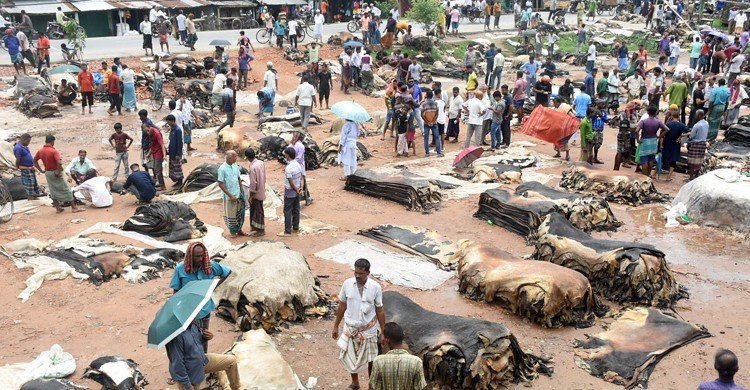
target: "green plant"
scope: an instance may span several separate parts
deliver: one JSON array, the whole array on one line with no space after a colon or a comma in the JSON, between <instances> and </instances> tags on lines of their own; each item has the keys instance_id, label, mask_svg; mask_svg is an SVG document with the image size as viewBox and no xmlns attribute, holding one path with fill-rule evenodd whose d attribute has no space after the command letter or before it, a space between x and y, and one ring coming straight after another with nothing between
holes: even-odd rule
<instances>
[{"instance_id":1,"label":"green plant","mask_svg":"<svg viewBox=\"0 0 750 390\"><path fill-rule=\"evenodd\" d=\"M375 2L375 6L382 11L384 20L387 19L387 15L391 9L395 7L397 8L398 6L398 0L384 0L382 1L377 1Z\"/></svg>"},{"instance_id":2,"label":"green plant","mask_svg":"<svg viewBox=\"0 0 750 390\"><path fill-rule=\"evenodd\" d=\"M406 17L411 20L422 25L425 31L430 31L435 24L437 23L438 17L442 15L442 8L440 4L434 0L413 0L411 10L407 12Z\"/></svg>"},{"instance_id":3,"label":"green plant","mask_svg":"<svg viewBox=\"0 0 750 390\"><path fill-rule=\"evenodd\" d=\"M87 38L87 35L84 29L75 21L75 20L71 19L66 22L62 24L62 29L68 41L68 45L77 50L80 54L86 46L85 42Z\"/></svg>"}]
</instances>

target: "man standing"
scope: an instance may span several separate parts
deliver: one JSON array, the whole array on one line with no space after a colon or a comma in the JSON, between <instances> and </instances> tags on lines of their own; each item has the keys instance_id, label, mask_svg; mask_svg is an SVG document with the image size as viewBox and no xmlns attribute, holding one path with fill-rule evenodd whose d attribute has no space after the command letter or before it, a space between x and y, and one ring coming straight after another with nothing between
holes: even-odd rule
<instances>
[{"instance_id":1,"label":"man standing","mask_svg":"<svg viewBox=\"0 0 750 390\"><path fill-rule=\"evenodd\" d=\"M715 354L714 365L719 377L716 380L702 383L698 386L698 390L743 390L744 388L734 382L734 376L738 370L738 360L736 356L731 350L721 349Z\"/></svg>"},{"instance_id":2,"label":"man standing","mask_svg":"<svg viewBox=\"0 0 750 390\"><path fill-rule=\"evenodd\" d=\"M179 13L176 18L177 25L178 29L178 33L180 44L185 44L187 38L186 21L187 17L184 15L183 10L179 10Z\"/></svg>"},{"instance_id":3,"label":"man standing","mask_svg":"<svg viewBox=\"0 0 750 390\"><path fill-rule=\"evenodd\" d=\"M513 99L509 91L508 85L503 84L500 90L502 94L503 99L505 103L505 107L501 124L500 131L502 138L500 142L506 147L510 145L511 133L510 123L512 118L513 110L512 111L513 103Z\"/></svg>"},{"instance_id":4,"label":"man standing","mask_svg":"<svg viewBox=\"0 0 750 390\"><path fill-rule=\"evenodd\" d=\"M692 127L695 122L695 116L698 110L702 110L704 108L706 100L705 95L705 81L699 80L692 94L692 103L690 117L689 115L688 127Z\"/></svg>"},{"instance_id":5,"label":"man standing","mask_svg":"<svg viewBox=\"0 0 750 390\"><path fill-rule=\"evenodd\" d=\"M517 114L518 123L520 124L524 115L524 111L523 107L527 96L526 90L528 86L526 80L524 80L524 76L523 71L517 71L516 76L517 78L514 85L513 94L514 107L515 107Z\"/></svg>"},{"instance_id":6,"label":"man standing","mask_svg":"<svg viewBox=\"0 0 750 390\"><path fill-rule=\"evenodd\" d=\"M223 193L224 220L230 233L231 237L235 238L239 235L246 235L242 230L246 208L246 202L243 195L240 174L240 169L237 163L237 153L233 150L228 150L226 154L225 162L219 167L217 183Z\"/></svg>"},{"instance_id":7,"label":"man standing","mask_svg":"<svg viewBox=\"0 0 750 390\"><path fill-rule=\"evenodd\" d=\"M194 124L193 117L193 112L194 108L191 101L184 94L180 94L178 104L178 108L181 112L182 123L183 133L183 141L186 146L186 151L194 151L195 149L191 147L192 137L192 129Z\"/></svg>"},{"instance_id":8,"label":"man standing","mask_svg":"<svg viewBox=\"0 0 750 390\"><path fill-rule=\"evenodd\" d=\"M151 160L153 164L153 174L158 184L157 189L162 191L166 189L163 173L163 161L166 154L167 154L162 135L160 129L154 126L144 123L141 128L148 132L148 140L149 150L146 156L146 160Z\"/></svg>"},{"instance_id":9,"label":"man standing","mask_svg":"<svg viewBox=\"0 0 750 390\"><path fill-rule=\"evenodd\" d=\"M183 136L181 126L177 124L177 118L171 114L166 117L167 124L170 128L168 152L169 158L169 177L174 183L174 187L178 188L182 186L184 175L182 168L183 144Z\"/></svg>"},{"instance_id":10,"label":"man standing","mask_svg":"<svg viewBox=\"0 0 750 390\"><path fill-rule=\"evenodd\" d=\"M171 26L170 21L166 20L164 16L159 16L158 20L158 24L157 26L161 51L165 53L164 47L166 44L166 53L168 54L170 49L169 48L168 38L171 30Z\"/></svg>"},{"instance_id":11,"label":"man standing","mask_svg":"<svg viewBox=\"0 0 750 390\"><path fill-rule=\"evenodd\" d=\"M446 132L446 140L450 140L451 137L455 138L450 142L454 143L458 142L458 139L460 131L460 123L462 108L464 101L463 97L460 95L460 91L458 87L453 87L452 91L452 95L449 100L448 107L448 124Z\"/></svg>"},{"instance_id":12,"label":"man standing","mask_svg":"<svg viewBox=\"0 0 750 390\"><path fill-rule=\"evenodd\" d=\"M267 64L267 70L264 75L264 87L269 87L275 92L277 92L277 76L276 71L273 67L273 64L270 60Z\"/></svg>"},{"instance_id":13,"label":"man standing","mask_svg":"<svg viewBox=\"0 0 750 390\"><path fill-rule=\"evenodd\" d=\"M443 157L440 134L438 128L437 121L439 113L437 104L434 99L434 92L431 90L427 90L426 94L426 98L421 105L420 113L421 113L424 125L423 135L425 155L427 158L430 154L429 141L430 135L432 135L436 151L438 157Z\"/></svg>"},{"instance_id":14,"label":"man standing","mask_svg":"<svg viewBox=\"0 0 750 390\"><path fill-rule=\"evenodd\" d=\"M150 127L156 127L152 120L148 116L148 110L142 109L138 111L139 120L141 121L141 150L142 148L141 156L143 169L147 174L149 167L153 170L153 164L149 160L148 155L150 150L149 139L149 131ZM145 127L142 125L147 125Z\"/></svg>"},{"instance_id":15,"label":"man standing","mask_svg":"<svg viewBox=\"0 0 750 390\"><path fill-rule=\"evenodd\" d=\"M746 57L742 52L738 52L729 62L728 76L727 83L728 85L732 85L733 82L742 71L742 66L745 61Z\"/></svg>"},{"instance_id":16,"label":"man standing","mask_svg":"<svg viewBox=\"0 0 750 390\"><path fill-rule=\"evenodd\" d=\"M151 56L155 55L154 54L153 49L153 45L152 24L149 20L148 15L144 15L143 20L139 25L139 30L143 37L142 47L145 51L146 56L149 56L149 48L151 51Z\"/></svg>"},{"instance_id":17,"label":"man standing","mask_svg":"<svg viewBox=\"0 0 750 390\"><path fill-rule=\"evenodd\" d=\"M37 49L37 72L41 74L42 65L45 64L47 68L50 68L50 52L51 44L48 37L46 36L44 32L38 32Z\"/></svg>"},{"instance_id":18,"label":"man standing","mask_svg":"<svg viewBox=\"0 0 750 390\"><path fill-rule=\"evenodd\" d=\"M79 150L77 159L73 159L67 166L64 170L65 173L68 177L68 183L74 182L77 184L79 184L85 180L86 175L88 171L96 168L92 161L87 158L87 154L86 150Z\"/></svg>"},{"instance_id":19,"label":"man standing","mask_svg":"<svg viewBox=\"0 0 750 390\"><path fill-rule=\"evenodd\" d=\"M227 70L219 68L214 77L211 94L211 106L210 110L212 111L215 106L221 107L222 99L222 92L228 80L225 74Z\"/></svg>"},{"instance_id":20,"label":"man standing","mask_svg":"<svg viewBox=\"0 0 750 390\"><path fill-rule=\"evenodd\" d=\"M244 153L246 158L250 164L249 171L249 178L250 184L248 190L248 199L250 210L250 216L251 236L258 237L265 235L264 211L263 202L265 199L265 177L266 173L263 161L256 159L255 150L251 148L247 148Z\"/></svg>"},{"instance_id":21,"label":"man standing","mask_svg":"<svg viewBox=\"0 0 750 390\"><path fill-rule=\"evenodd\" d=\"M581 23L579 28L577 32L577 37L576 54L579 54L580 52L581 47L584 43L586 39L586 35L585 24ZM579 7L581 6L582 2L579 2Z\"/></svg>"},{"instance_id":22,"label":"man standing","mask_svg":"<svg viewBox=\"0 0 750 390\"><path fill-rule=\"evenodd\" d=\"M403 343L405 336L402 328L396 322L390 322L383 325L382 346L388 352L375 358L370 379L370 390L423 390L427 385L424 376L423 365L420 358L409 353Z\"/></svg>"},{"instance_id":23,"label":"man standing","mask_svg":"<svg viewBox=\"0 0 750 390\"><path fill-rule=\"evenodd\" d=\"M491 88L492 86L491 80L494 69L494 61L497 51L495 48L495 44L491 43L489 49L485 51L484 55L485 55L486 64L485 79L484 83Z\"/></svg>"},{"instance_id":24,"label":"man standing","mask_svg":"<svg viewBox=\"0 0 750 390\"><path fill-rule=\"evenodd\" d=\"M590 73L592 72L595 66L596 56L597 56L596 47L593 40L591 40L588 48L587 55L586 70L589 74Z\"/></svg>"},{"instance_id":25,"label":"man standing","mask_svg":"<svg viewBox=\"0 0 750 390\"><path fill-rule=\"evenodd\" d=\"M129 175L128 150L133 141L133 140L128 134L123 132L121 123L117 122L114 126L115 132L110 136L109 141L110 145L114 148L116 153L115 158L115 165L112 180L116 182L119 174L120 164L123 164L126 180Z\"/></svg>"},{"instance_id":26,"label":"man standing","mask_svg":"<svg viewBox=\"0 0 750 390\"><path fill-rule=\"evenodd\" d=\"M596 68L591 69L593 70L587 71L584 81L584 86L587 92L593 99L596 95L596 91L595 78L598 72Z\"/></svg>"},{"instance_id":27,"label":"man standing","mask_svg":"<svg viewBox=\"0 0 750 390\"><path fill-rule=\"evenodd\" d=\"M475 91L474 96L463 104L463 108L468 115L468 123L466 136L464 144L464 148L468 148L470 145L473 137L475 146L481 146L481 142L483 121L487 108L482 102L483 93L480 91Z\"/></svg>"},{"instance_id":28,"label":"man standing","mask_svg":"<svg viewBox=\"0 0 750 390\"><path fill-rule=\"evenodd\" d=\"M607 95L608 99L607 104L611 104L612 102L619 101L619 89L621 82L618 74L619 72L618 68L613 68L612 73L608 76L607 81L607 90L608 94Z\"/></svg>"},{"instance_id":29,"label":"man standing","mask_svg":"<svg viewBox=\"0 0 750 390\"><path fill-rule=\"evenodd\" d=\"M538 72L540 65L535 59L534 55L529 55L529 61L521 66L520 70L525 71L526 77L525 95L530 97L531 91L531 87L536 84L537 71Z\"/></svg>"},{"instance_id":30,"label":"man standing","mask_svg":"<svg viewBox=\"0 0 750 390\"><path fill-rule=\"evenodd\" d=\"M293 132L291 144L295 151L295 160L299 163L302 170L302 198L305 199L305 205L308 206L313 203L314 199L310 196L306 178L306 168L305 159L306 149L303 142L305 136L303 132L297 131Z\"/></svg>"},{"instance_id":31,"label":"man standing","mask_svg":"<svg viewBox=\"0 0 750 390\"><path fill-rule=\"evenodd\" d=\"M283 152L286 162L284 188L284 231L277 234L279 237L290 237L292 233L299 231L300 209L300 195L302 191L303 169L295 158L296 153L293 147L286 147Z\"/></svg>"},{"instance_id":32,"label":"man standing","mask_svg":"<svg viewBox=\"0 0 750 390\"><path fill-rule=\"evenodd\" d=\"M3 38L5 49L7 50L10 57L10 60L15 68L17 75L21 69L25 75L26 74L25 65L23 60L23 56L21 52L19 39L13 34L13 29L8 28L10 29L6 29L6 34Z\"/></svg>"},{"instance_id":33,"label":"man standing","mask_svg":"<svg viewBox=\"0 0 750 390\"><path fill-rule=\"evenodd\" d=\"M63 205L65 202L70 203L73 214L84 210L76 207L72 191L63 177L63 171L61 157L60 153L54 148L55 138L52 134L45 137L45 144L35 155L33 159L34 167L45 175L50 196L58 214L64 212ZM39 163L40 159L45 168L43 168Z\"/></svg>"},{"instance_id":34,"label":"man standing","mask_svg":"<svg viewBox=\"0 0 750 390\"><path fill-rule=\"evenodd\" d=\"M226 115L226 119L216 130L217 133L221 131L225 126L233 127L235 119L236 107L236 101L234 97L234 91L232 88L233 83L233 79L227 79L225 86L221 93L221 104L222 110Z\"/></svg>"},{"instance_id":35,"label":"man standing","mask_svg":"<svg viewBox=\"0 0 750 390\"><path fill-rule=\"evenodd\" d=\"M703 164L704 160L709 130L709 124L704 118L705 115L703 110L698 110L695 115L696 122L693 126L689 135L688 148L688 154L687 158L689 177L691 180L695 178L700 174L700 170Z\"/></svg>"},{"instance_id":36,"label":"man standing","mask_svg":"<svg viewBox=\"0 0 750 390\"><path fill-rule=\"evenodd\" d=\"M316 106L315 89L309 82L309 78L306 76L301 77L301 83L297 88L294 105L299 107L302 127L303 131L307 131L312 108Z\"/></svg>"},{"instance_id":37,"label":"man standing","mask_svg":"<svg viewBox=\"0 0 750 390\"><path fill-rule=\"evenodd\" d=\"M685 122L685 112L686 104L688 96L688 89L687 85L681 78L675 77L670 85L664 93L663 98L665 101L668 95L669 97L669 105L677 105L681 112L681 122Z\"/></svg>"},{"instance_id":38,"label":"man standing","mask_svg":"<svg viewBox=\"0 0 750 390\"><path fill-rule=\"evenodd\" d=\"M121 93L122 89L120 78L117 74L118 68L116 65L112 65L112 74L108 78L107 84L107 88L109 93L110 105L110 109L109 107L108 112L111 116L116 109L118 115L122 115L122 97Z\"/></svg>"},{"instance_id":39,"label":"man standing","mask_svg":"<svg viewBox=\"0 0 750 390\"><path fill-rule=\"evenodd\" d=\"M29 39L23 31L17 30L16 37L18 38L20 46L20 52L25 59L29 61L29 62L32 67L36 66L36 59L34 54L31 49L31 45Z\"/></svg>"},{"instance_id":40,"label":"man standing","mask_svg":"<svg viewBox=\"0 0 750 390\"><path fill-rule=\"evenodd\" d=\"M194 46L197 39L197 30L195 24L193 20L194 18L194 14L190 12L186 21L187 41L188 39L187 46L189 46L191 51L196 51Z\"/></svg>"},{"instance_id":41,"label":"man standing","mask_svg":"<svg viewBox=\"0 0 750 390\"><path fill-rule=\"evenodd\" d=\"M43 195L37 181L33 158L28 147L31 140L31 134L25 133L20 136L19 140L14 146L13 150L15 158L15 167L20 170L22 184L27 195L27 200L32 200Z\"/></svg>"},{"instance_id":42,"label":"man standing","mask_svg":"<svg viewBox=\"0 0 750 390\"><path fill-rule=\"evenodd\" d=\"M498 48L493 61L493 69L489 84L488 85L490 89L494 88L496 91L502 83L502 76L505 59L504 55L502 54L502 50Z\"/></svg>"},{"instance_id":43,"label":"man standing","mask_svg":"<svg viewBox=\"0 0 750 390\"><path fill-rule=\"evenodd\" d=\"M382 290L380 285L368 277L370 273L370 261L360 258L354 262L354 277L346 280L343 284L338 297L340 303L337 310L332 333L332 338L337 341L340 352L339 358L346 369L351 375L351 389L359 389L359 380L358 373L366 364L368 367L368 373L372 378L372 369L373 363L378 353L377 341L378 331L376 324L383 330L386 322L382 299ZM339 329L342 319L344 320L343 331L339 338Z\"/></svg>"},{"instance_id":44,"label":"man standing","mask_svg":"<svg viewBox=\"0 0 750 390\"><path fill-rule=\"evenodd\" d=\"M149 203L153 199L156 194L156 189L152 178L146 172L142 171L137 163L135 163L130 166L131 172L123 186L123 189L127 190L135 196L139 204Z\"/></svg>"},{"instance_id":45,"label":"man standing","mask_svg":"<svg viewBox=\"0 0 750 390\"><path fill-rule=\"evenodd\" d=\"M586 87L583 87L580 94L575 98L574 103L576 117L580 119L587 117L588 110L592 103L592 99L588 93Z\"/></svg>"}]
</instances>

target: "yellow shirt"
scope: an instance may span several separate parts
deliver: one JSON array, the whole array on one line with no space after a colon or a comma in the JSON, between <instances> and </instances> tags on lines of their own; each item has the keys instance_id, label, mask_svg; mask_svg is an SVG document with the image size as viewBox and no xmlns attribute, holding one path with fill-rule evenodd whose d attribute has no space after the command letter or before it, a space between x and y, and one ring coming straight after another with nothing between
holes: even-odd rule
<instances>
[{"instance_id":1,"label":"yellow shirt","mask_svg":"<svg viewBox=\"0 0 750 390\"><path fill-rule=\"evenodd\" d=\"M467 91L473 91L477 89L478 85L478 81L476 72L472 72L469 76L467 81L466 88Z\"/></svg>"}]
</instances>

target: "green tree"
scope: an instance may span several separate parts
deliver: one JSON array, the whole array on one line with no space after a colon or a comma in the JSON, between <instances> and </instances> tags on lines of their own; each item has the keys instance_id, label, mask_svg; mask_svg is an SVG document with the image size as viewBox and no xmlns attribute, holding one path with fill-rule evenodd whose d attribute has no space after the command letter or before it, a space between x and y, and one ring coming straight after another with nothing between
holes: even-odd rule
<instances>
[{"instance_id":1,"label":"green tree","mask_svg":"<svg viewBox=\"0 0 750 390\"><path fill-rule=\"evenodd\" d=\"M380 9L383 14L382 16L383 20L387 19L387 16L390 10L395 7L398 7L398 1L396 0L384 0L382 1L375 1L375 6L379 9Z\"/></svg>"},{"instance_id":2,"label":"green tree","mask_svg":"<svg viewBox=\"0 0 750 390\"><path fill-rule=\"evenodd\" d=\"M437 24L438 17L442 15L443 10L440 4L435 0L413 0L411 10L407 12L406 17L411 20L422 25L425 31L430 31L433 26Z\"/></svg>"},{"instance_id":3,"label":"green tree","mask_svg":"<svg viewBox=\"0 0 750 390\"><path fill-rule=\"evenodd\" d=\"M85 31L74 19L71 19L62 24L62 29L68 41L68 45L75 49L82 55L83 48L86 46L85 42L87 38L87 35Z\"/></svg>"}]
</instances>

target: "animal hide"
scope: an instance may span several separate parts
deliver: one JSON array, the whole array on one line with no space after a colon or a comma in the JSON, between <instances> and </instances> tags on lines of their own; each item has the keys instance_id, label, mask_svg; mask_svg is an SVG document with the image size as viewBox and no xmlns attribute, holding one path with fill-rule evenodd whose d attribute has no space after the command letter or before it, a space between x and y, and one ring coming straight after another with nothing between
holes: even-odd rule
<instances>
[{"instance_id":1,"label":"animal hide","mask_svg":"<svg viewBox=\"0 0 750 390\"><path fill-rule=\"evenodd\" d=\"M405 175L395 176L379 174L370 170L362 169L347 177L345 185L345 190L362 193L366 195L384 198L407 206L408 210L428 212L440 204L442 197L436 185L415 175Z\"/></svg>"},{"instance_id":2,"label":"animal hide","mask_svg":"<svg viewBox=\"0 0 750 390\"><path fill-rule=\"evenodd\" d=\"M468 175L457 176L457 177L477 183L491 183L514 184L521 182L522 172L520 168L513 165L503 164L474 164L474 165Z\"/></svg>"},{"instance_id":3,"label":"animal hide","mask_svg":"<svg viewBox=\"0 0 750 390\"><path fill-rule=\"evenodd\" d=\"M639 243L597 239L571 225L569 221L557 213L551 213L540 226L533 256L537 260L548 261L577 271L587 277L596 292L610 300L620 303L628 302L663 307L671 307L679 299L687 297L687 292L679 286L665 259L664 253L649 245Z\"/></svg>"},{"instance_id":4,"label":"animal hide","mask_svg":"<svg viewBox=\"0 0 750 390\"><path fill-rule=\"evenodd\" d=\"M83 386L79 386L67 380L63 379L36 379L26 383L20 387L20 390L84 390L89 388Z\"/></svg>"},{"instance_id":5,"label":"animal hide","mask_svg":"<svg viewBox=\"0 0 750 390\"><path fill-rule=\"evenodd\" d=\"M726 140L713 142L706 152L704 162L701 171L703 173L719 169L727 168L739 171L745 167L750 165L750 147L739 146L726 142Z\"/></svg>"},{"instance_id":6,"label":"animal hide","mask_svg":"<svg viewBox=\"0 0 750 390\"><path fill-rule=\"evenodd\" d=\"M295 112L295 113L277 116L271 116L263 117L259 119L259 126L266 124L282 122L286 122L293 128L300 128L301 131L302 124L301 121L301 115L299 112ZM321 125L324 121L320 116L314 113L310 113L310 118L309 125Z\"/></svg>"},{"instance_id":7,"label":"animal hide","mask_svg":"<svg viewBox=\"0 0 750 390\"><path fill-rule=\"evenodd\" d=\"M319 288L319 282L312 272L303 255L290 249L282 242L261 242L249 243L234 251L227 252L226 256L221 262L232 268L232 273L216 290L214 295L219 301L219 315L226 319L236 322L242 331L260 328L267 330L275 327L285 321L303 321L308 313L320 312L320 308L327 304L327 295Z\"/></svg>"},{"instance_id":8,"label":"animal hide","mask_svg":"<svg viewBox=\"0 0 750 390\"><path fill-rule=\"evenodd\" d=\"M88 366L81 377L90 379L102 385L104 390L138 390L143 388L149 383L140 371L138 365L135 361L117 356L106 356L95 359Z\"/></svg>"},{"instance_id":9,"label":"animal hide","mask_svg":"<svg viewBox=\"0 0 750 390\"><path fill-rule=\"evenodd\" d=\"M385 291L383 295L383 305L387 319L398 323L403 327L407 344L412 352L424 362L425 376L428 381L434 381L449 388L472 389L495 389L506 387L511 383L532 381L540 373L548 374L553 371L541 358L523 352L516 339L504 325L488 321L471 318L447 315L427 311L406 297L395 291Z\"/></svg>"},{"instance_id":10,"label":"animal hide","mask_svg":"<svg viewBox=\"0 0 750 390\"><path fill-rule=\"evenodd\" d=\"M458 266L459 291L472 299L494 303L522 317L546 327L573 326L586 327L592 325L597 304L588 280L580 273L552 263L541 263L517 258L509 253L487 245L478 244L467 240L462 240L457 244L461 247Z\"/></svg>"},{"instance_id":11,"label":"animal hide","mask_svg":"<svg viewBox=\"0 0 750 390\"><path fill-rule=\"evenodd\" d=\"M180 192L188 192L199 191L207 187L212 184L217 182L218 178L218 169L221 164L203 163L191 171L185 179L183 185L180 190ZM248 174L248 171L242 166L240 166L240 173L244 175Z\"/></svg>"},{"instance_id":12,"label":"animal hide","mask_svg":"<svg viewBox=\"0 0 750 390\"><path fill-rule=\"evenodd\" d=\"M163 237L164 241L170 242L174 242L203 237L207 231L206 227L189 206L181 202L163 201L159 201L140 206L135 210L135 214L127 220L120 228L125 231L132 231L144 234L153 237Z\"/></svg>"},{"instance_id":13,"label":"animal hide","mask_svg":"<svg viewBox=\"0 0 750 390\"><path fill-rule=\"evenodd\" d=\"M456 268L458 264L458 258L459 248L453 243L440 236L436 232L422 228L410 226L406 227L391 225L380 225L367 229L360 230L358 234L392 246L409 253L427 258L435 263L442 269L451 270Z\"/></svg>"},{"instance_id":14,"label":"animal hide","mask_svg":"<svg viewBox=\"0 0 750 390\"><path fill-rule=\"evenodd\" d=\"M542 218L546 215L556 212L558 208L554 202L533 200L513 194L508 191L501 189L490 189L481 194L479 200L479 208L474 217L492 222L492 223L529 239L533 241L535 234L535 230L541 223Z\"/></svg>"},{"instance_id":15,"label":"animal hide","mask_svg":"<svg viewBox=\"0 0 750 390\"><path fill-rule=\"evenodd\" d=\"M319 161L321 166L334 166L338 165L338 144L341 136L334 136L323 141ZM371 156L364 144L357 142L357 148L356 153L357 157L357 161L361 161L368 160Z\"/></svg>"},{"instance_id":16,"label":"animal hide","mask_svg":"<svg viewBox=\"0 0 750 390\"><path fill-rule=\"evenodd\" d=\"M18 109L26 115L30 117L42 118L57 117L61 117L56 99L51 97L41 95L37 95L25 95L19 102Z\"/></svg>"},{"instance_id":17,"label":"animal hide","mask_svg":"<svg viewBox=\"0 0 750 390\"><path fill-rule=\"evenodd\" d=\"M596 196L604 196L607 200L632 206L636 206L646 203L662 202L668 200L668 196L658 192L650 178L644 175L633 172L600 170L590 168L586 166L575 166L564 171L560 183L561 187L568 190Z\"/></svg>"},{"instance_id":18,"label":"animal hide","mask_svg":"<svg viewBox=\"0 0 750 390\"><path fill-rule=\"evenodd\" d=\"M222 151L234 150L239 154L243 154L245 149L252 148L259 152L260 148L260 142L248 136L250 129L244 126L236 126L231 128L227 127L223 128L218 134L217 139L217 150Z\"/></svg>"},{"instance_id":19,"label":"animal hide","mask_svg":"<svg viewBox=\"0 0 750 390\"><path fill-rule=\"evenodd\" d=\"M640 307L626 311L604 332L591 336L585 341L578 340L575 355L576 364L592 375L629 388L646 388L649 377L658 362L671 351L697 340L712 336L705 328L690 324L654 309Z\"/></svg>"},{"instance_id":20,"label":"animal hide","mask_svg":"<svg viewBox=\"0 0 750 390\"><path fill-rule=\"evenodd\" d=\"M197 107L210 108L210 99L213 86L212 80L196 79L188 79L186 80L175 80L173 84L176 92L190 98L194 105Z\"/></svg>"},{"instance_id":21,"label":"animal hide","mask_svg":"<svg viewBox=\"0 0 750 390\"><path fill-rule=\"evenodd\" d=\"M737 122L740 122L729 127L726 131L724 135L724 141L737 146L750 147L750 115L745 115Z\"/></svg>"},{"instance_id":22,"label":"animal hide","mask_svg":"<svg viewBox=\"0 0 750 390\"><path fill-rule=\"evenodd\" d=\"M195 108L192 113L195 126L194 129L201 129L218 126L223 122L220 117L211 111L204 109L199 108Z\"/></svg>"},{"instance_id":23,"label":"animal hide","mask_svg":"<svg viewBox=\"0 0 750 390\"><path fill-rule=\"evenodd\" d=\"M240 341L235 342L228 352L236 356L242 388L253 389L272 389L305 390L291 366L284 359L270 336L262 328L245 332L242 336Z\"/></svg>"}]
</instances>

